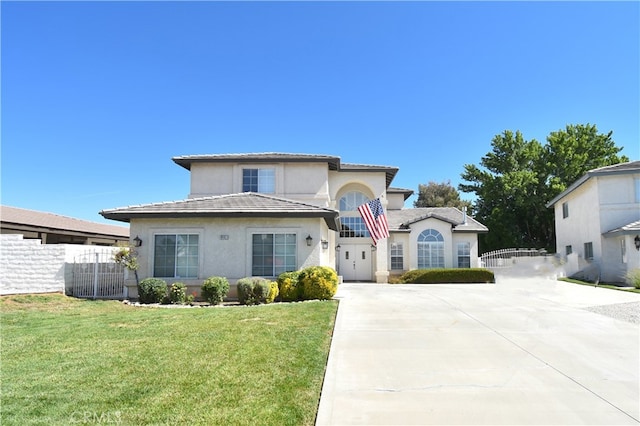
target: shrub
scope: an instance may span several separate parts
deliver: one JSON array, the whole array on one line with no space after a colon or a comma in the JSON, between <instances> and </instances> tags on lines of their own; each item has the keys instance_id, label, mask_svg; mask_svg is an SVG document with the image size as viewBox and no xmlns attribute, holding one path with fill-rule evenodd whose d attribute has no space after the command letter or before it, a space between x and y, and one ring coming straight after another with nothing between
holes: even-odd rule
<instances>
[{"instance_id":1,"label":"shrub","mask_svg":"<svg viewBox=\"0 0 640 426\"><path fill-rule=\"evenodd\" d=\"M627 275L627 279L629 284L633 285L636 289L640 289L640 269L634 269L630 271L629 271Z\"/></svg>"},{"instance_id":2,"label":"shrub","mask_svg":"<svg viewBox=\"0 0 640 426\"><path fill-rule=\"evenodd\" d=\"M294 271L292 272L284 272L278 276L277 280L279 291L280 300L287 302L302 300L302 285L299 286L299 271Z\"/></svg>"},{"instance_id":3,"label":"shrub","mask_svg":"<svg viewBox=\"0 0 640 426\"><path fill-rule=\"evenodd\" d=\"M435 283L495 283L494 273L487 269L481 268L437 268L435 269L418 269L409 271L403 274L400 278L400 283L432 284Z\"/></svg>"},{"instance_id":4,"label":"shrub","mask_svg":"<svg viewBox=\"0 0 640 426\"><path fill-rule=\"evenodd\" d=\"M321 300L327 300L332 298L336 293L338 286L338 277L336 271L330 267L318 266L312 266L304 269L300 271L299 282L302 286L302 295L303 299L308 300L316 299Z\"/></svg>"},{"instance_id":5,"label":"shrub","mask_svg":"<svg viewBox=\"0 0 640 426\"><path fill-rule=\"evenodd\" d=\"M151 303L160 303L164 299L167 294L167 284L164 280L157 278L145 278L139 283L138 288L138 295L140 303L150 304Z\"/></svg>"},{"instance_id":6,"label":"shrub","mask_svg":"<svg viewBox=\"0 0 640 426\"><path fill-rule=\"evenodd\" d=\"M169 288L168 297L169 303L174 304L184 304L186 300L186 285L180 282L172 283Z\"/></svg>"},{"instance_id":7,"label":"shrub","mask_svg":"<svg viewBox=\"0 0 640 426\"><path fill-rule=\"evenodd\" d=\"M201 291L203 299L209 303L215 305L222 303L224 297L228 294L230 286L228 280L223 277L213 276L206 279L201 287Z\"/></svg>"},{"instance_id":8,"label":"shrub","mask_svg":"<svg viewBox=\"0 0 640 426\"><path fill-rule=\"evenodd\" d=\"M279 289L277 281L270 281L269 283L270 289L269 287L269 292L267 297L265 303L273 303L277 297L279 293Z\"/></svg>"},{"instance_id":9,"label":"shrub","mask_svg":"<svg viewBox=\"0 0 640 426\"><path fill-rule=\"evenodd\" d=\"M238 300L240 304L249 305L254 305L264 303L266 303L271 288L270 281L264 278L256 277L246 277L237 281Z\"/></svg>"}]
</instances>

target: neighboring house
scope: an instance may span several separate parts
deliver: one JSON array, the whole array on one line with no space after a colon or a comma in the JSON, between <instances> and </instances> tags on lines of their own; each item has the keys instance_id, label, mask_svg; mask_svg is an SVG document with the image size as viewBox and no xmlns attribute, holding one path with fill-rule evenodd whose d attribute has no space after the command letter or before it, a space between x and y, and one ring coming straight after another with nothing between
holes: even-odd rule
<instances>
[{"instance_id":1,"label":"neighboring house","mask_svg":"<svg viewBox=\"0 0 640 426\"><path fill-rule=\"evenodd\" d=\"M276 153L201 155L174 157L173 161L191 172L191 191L186 200L132 206L101 211L103 217L130 223L131 236L137 236L142 242L137 248L140 278L159 277L171 282L180 281L197 289L207 276L225 276L232 284L239 278L250 276L277 277L280 273L314 265L334 267L345 281L387 282L390 274L400 274L408 269L438 267L469 267L478 265L477 233L487 232L487 228L455 208L403 209L404 202L414 191L389 187L399 169L394 167L343 163L337 156ZM390 227L390 238L381 240L375 247L357 209L360 204L379 197L384 207ZM130 295L136 288L130 284Z\"/></svg>"},{"instance_id":2,"label":"neighboring house","mask_svg":"<svg viewBox=\"0 0 640 426\"><path fill-rule=\"evenodd\" d=\"M548 203L546 207L553 207L555 212L556 243L558 253L567 256L573 253L597 269L600 281L609 282L624 282L627 272L640 267L640 160L591 170Z\"/></svg>"},{"instance_id":3,"label":"neighboring house","mask_svg":"<svg viewBox=\"0 0 640 426\"><path fill-rule=\"evenodd\" d=\"M121 243L129 243L129 231L128 227L110 225L87 221L65 216L49 213L7 206L0 206L0 230L2 234L20 234L25 239L40 239L42 244L77 244L111 246Z\"/></svg>"}]
</instances>

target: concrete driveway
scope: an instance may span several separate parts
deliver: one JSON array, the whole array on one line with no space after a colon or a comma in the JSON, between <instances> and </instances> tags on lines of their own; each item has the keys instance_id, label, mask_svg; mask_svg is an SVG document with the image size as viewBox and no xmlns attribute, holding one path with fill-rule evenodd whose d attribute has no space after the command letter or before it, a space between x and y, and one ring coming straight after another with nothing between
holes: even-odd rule
<instances>
[{"instance_id":1,"label":"concrete driveway","mask_svg":"<svg viewBox=\"0 0 640 426\"><path fill-rule=\"evenodd\" d=\"M636 310L640 305L640 294L571 284L548 279L498 278L497 284L399 285L362 284L342 284L336 295L340 302L316 425L408 425L412 424L559 425L583 424L604 425L640 424L640 329L638 324L590 311L591 307L633 303Z\"/></svg>"}]
</instances>

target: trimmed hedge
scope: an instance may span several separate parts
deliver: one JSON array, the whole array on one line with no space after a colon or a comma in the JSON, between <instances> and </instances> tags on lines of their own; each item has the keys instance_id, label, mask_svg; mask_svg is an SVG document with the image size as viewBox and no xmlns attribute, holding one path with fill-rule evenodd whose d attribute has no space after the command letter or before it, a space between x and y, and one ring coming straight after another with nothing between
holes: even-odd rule
<instances>
[{"instance_id":1,"label":"trimmed hedge","mask_svg":"<svg viewBox=\"0 0 640 426\"><path fill-rule=\"evenodd\" d=\"M275 298L277 294L277 284L273 285L271 281L267 279L258 277L247 277L238 280L237 284L238 300L240 304L249 305L255 305L265 303L271 303Z\"/></svg>"},{"instance_id":2,"label":"trimmed hedge","mask_svg":"<svg viewBox=\"0 0 640 426\"><path fill-rule=\"evenodd\" d=\"M186 295L186 288L187 288L185 284L180 282L176 282L169 287L168 298L169 303L174 304L184 304L187 298Z\"/></svg>"},{"instance_id":3,"label":"trimmed hedge","mask_svg":"<svg viewBox=\"0 0 640 426\"><path fill-rule=\"evenodd\" d=\"M201 287L201 293L204 300L213 305L217 305L223 302L225 296L228 294L230 287L228 280L224 277L212 276L205 280Z\"/></svg>"},{"instance_id":4,"label":"trimmed hedge","mask_svg":"<svg viewBox=\"0 0 640 426\"><path fill-rule=\"evenodd\" d=\"M300 271L293 271L291 272L285 272L279 275L277 279L277 284L278 284L280 300L287 302L297 301L302 300L302 285L299 286L299 279Z\"/></svg>"},{"instance_id":5,"label":"trimmed hedge","mask_svg":"<svg viewBox=\"0 0 640 426\"><path fill-rule=\"evenodd\" d=\"M148 278L141 280L138 286L138 295L140 303L146 304L161 303L167 295L167 284L164 280L157 278Z\"/></svg>"},{"instance_id":6,"label":"trimmed hedge","mask_svg":"<svg viewBox=\"0 0 640 426\"><path fill-rule=\"evenodd\" d=\"M399 279L400 283L432 284L439 283L495 283L495 277L492 271L482 268L438 268L434 269L418 269L409 271L401 275Z\"/></svg>"},{"instance_id":7,"label":"trimmed hedge","mask_svg":"<svg viewBox=\"0 0 640 426\"><path fill-rule=\"evenodd\" d=\"M338 285L338 277L336 271L330 267L318 266L311 266L300 271L299 280L299 285L302 285L302 297L306 300L327 300L332 298L337 291Z\"/></svg>"}]
</instances>

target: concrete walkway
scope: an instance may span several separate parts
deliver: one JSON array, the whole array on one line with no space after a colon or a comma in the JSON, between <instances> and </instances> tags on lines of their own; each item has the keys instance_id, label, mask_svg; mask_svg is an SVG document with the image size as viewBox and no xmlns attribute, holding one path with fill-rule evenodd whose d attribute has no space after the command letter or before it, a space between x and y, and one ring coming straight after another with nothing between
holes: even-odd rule
<instances>
[{"instance_id":1,"label":"concrete walkway","mask_svg":"<svg viewBox=\"0 0 640 426\"><path fill-rule=\"evenodd\" d=\"M454 424L487 425L567 425L578 424L609 425L640 424L640 332L637 324L588 311L588 307L640 301L640 294L577 285L545 279L499 279L497 284L431 285L342 284L336 296L340 301L316 425L450 425Z\"/></svg>"}]
</instances>

